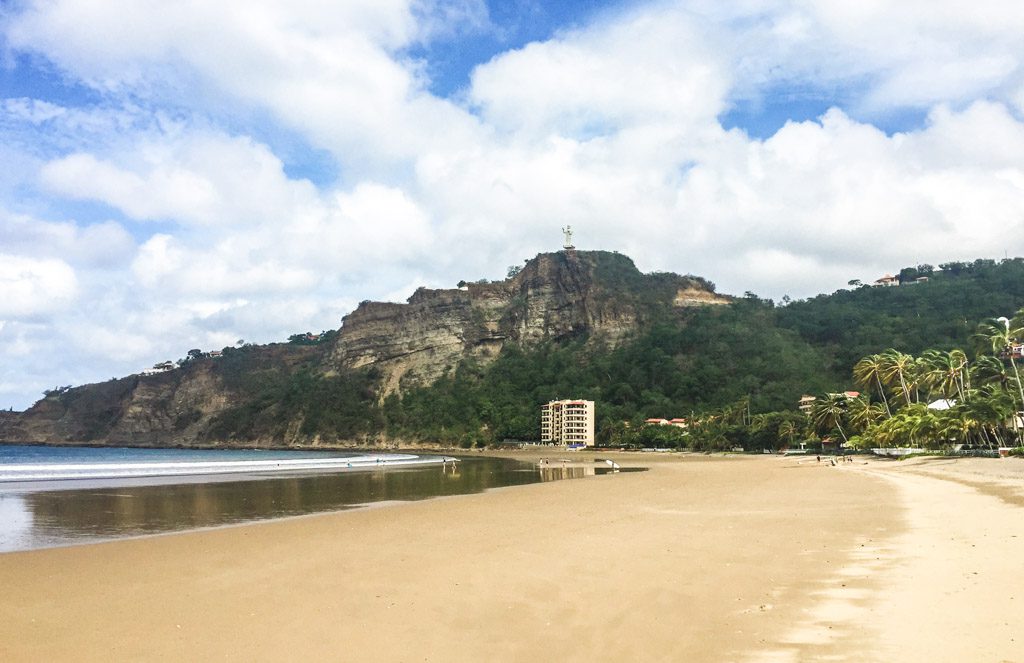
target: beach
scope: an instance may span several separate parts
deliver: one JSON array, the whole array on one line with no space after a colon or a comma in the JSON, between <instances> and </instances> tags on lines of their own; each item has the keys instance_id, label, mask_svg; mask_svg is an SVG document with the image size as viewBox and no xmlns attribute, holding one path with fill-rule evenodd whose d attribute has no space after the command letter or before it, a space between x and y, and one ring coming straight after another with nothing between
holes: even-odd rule
<instances>
[{"instance_id":1,"label":"beach","mask_svg":"<svg viewBox=\"0 0 1024 663\"><path fill-rule=\"evenodd\" d=\"M504 488L488 492L171 535L0 555L0 660L197 660L508 661L681 661L928 660L1024 661L1013 621L1024 596L1019 564L1024 557L1024 462L1019 459L859 461L835 466L807 457L598 454L646 471ZM557 465L565 457L546 452L514 454L537 463L543 455Z\"/></svg>"}]
</instances>

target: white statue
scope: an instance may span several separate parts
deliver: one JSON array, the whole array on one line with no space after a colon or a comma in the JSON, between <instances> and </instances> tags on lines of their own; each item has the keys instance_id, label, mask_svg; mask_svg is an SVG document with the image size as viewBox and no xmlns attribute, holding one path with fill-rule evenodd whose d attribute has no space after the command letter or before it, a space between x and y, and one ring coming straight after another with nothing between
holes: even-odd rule
<instances>
[{"instance_id":1,"label":"white statue","mask_svg":"<svg viewBox=\"0 0 1024 663\"><path fill-rule=\"evenodd\" d=\"M572 231L571 226L562 227L562 231L565 236L565 243L563 247L565 249L573 249L574 247L572 244Z\"/></svg>"}]
</instances>

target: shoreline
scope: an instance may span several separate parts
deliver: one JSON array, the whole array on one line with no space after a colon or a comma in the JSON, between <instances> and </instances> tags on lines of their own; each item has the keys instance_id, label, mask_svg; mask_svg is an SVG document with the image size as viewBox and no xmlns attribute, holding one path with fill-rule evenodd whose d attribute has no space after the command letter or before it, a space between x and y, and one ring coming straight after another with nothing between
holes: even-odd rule
<instances>
[{"instance_id":1,"label":"shoreline","mask_svg":"<svg viewBox=\"0 0 1024 663\"><path fill-rule=\"evenodd\" d=\"M4 556L16 553L29 554L37 551L70 548L152 538L173 536L214 531L222 529L240 528L275 522L335 515L359 510L399 508L406 505L422 502L470 497L487 493L512 489L524 489L539 484L533 483L489 487L477 492L435 495L423 498L411 499L393 499L356 503L342 507L328 510L274 516L236 522L227 522L215 525L201 526L178 530L158 531L140 534L118 535L107 538L98 537L90 540L63 543L35 548L8 551L0 550L0 563ZM246 478L249 480L262 480L273 481L287 476L260 475ZM590 467L597 461L591 463L577 461L567 463L566 467ZM584 479L592 479L599 475L558 479L562 481L574 481ZM352 472L378 471L383 468L370 468L351 469ZM510 458L528 462L527 458L521 457L493 455L497 458ZM395 464L387 468L399 470L409 467ZM634 471L634 468L627 468L626 472ZM161 484L146 484L155 486Z\"/></svg>"},{"instance_id":2,"label":"shoreline","mask_svg":"<svg viewBox=\"0 0 1024 663\"><path fill-rule=\"evenodd\" d=\"M723 457L665 454L604 454L624 467L642 465L650 471L594 476L585 481L559 481L375 508L365 508L79 546L8 553L0 556L0 579L6 594L0 605L0 656L6 660L218 657L230 660L322 657L367 660L555 660L803 660L825 654L844 660L885 660L884 653L917 651L909 643L877 634L887 602L903 606L919 587L904 577L912 543L923 536L911 518L915 495L947 495L951 484L999 521L1020 514L1016 505L990 510L992 497L965 486L896 470L884 461L833 467L771 456ZM820 618L845 606L863 627L855 630L830 629ZM1023 537L1001 541L993 553L1018 558ZM900 629L899 638L924 638L929 626L923 618L919 634ZM499 454L536 462L543 452ZM985 634L980 623L964 636L967 643ZM979 576L982 596L997 577ZM970 620L971 604L949 607ZM900 486L911 480L925 483L909 493ZM870 568L864 550L881 560ZM933 545L946 545L930 531Z\"/></svg>"}]
</instances>

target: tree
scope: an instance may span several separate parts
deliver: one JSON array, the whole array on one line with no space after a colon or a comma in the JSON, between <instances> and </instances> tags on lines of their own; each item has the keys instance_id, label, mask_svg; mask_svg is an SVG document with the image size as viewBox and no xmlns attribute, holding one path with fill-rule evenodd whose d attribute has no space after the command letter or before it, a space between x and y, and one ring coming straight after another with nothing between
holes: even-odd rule
<instances>
[{"instance_id":1,"label":"tree","mask_svg":"<svg viewBox=\"0 0 1024 663\"><path fill-rule=\"evenodd\" d=\"M908 382L915 368L915 361L914 356L890 349L881 354L882 366L881 377L888 384L894 385L898 384L906 402L909 406L912 401L911 391Z\"/></svg>"},{"instance_id":2,"label":"tree","mask_svg":"<svg viewBox=\"0 0 1024 663\"><path fill-rule=\"evenodd\" d=\"M862 358L854 367L853 373L856 384L867 390L876 387L883 403L887 416L892 416L882 379L882 373L886 366L885 361L879 353Z\"/></svg>"},{"instance_id":3,"label":"tree","mask_svg":"<svg viewBox=\"0 0 1024 663\"><path fill-rule=\"evenodd\" d=\"M847 399L844 394L830 393L816 400L811 412L811 420L819 433L826 434L834 429L838 430L844 441L848 439L842 425L847 413Z\"/></svg>"},{"instance_id":4,"label":"tree","mask_svg":"<svg viewBox=\"0 0 1024 663\"><path fill-rule=\"evenodd\" d=\"M971 383L980 387L989 384L998 384L1004 389L1009 389L1012 379L1007 371L1006 366L999 358L989 355L978 355L969 370Z\"/></svg>"},{"instance_id":5,"label":"tree","mask_svg":"<svg viewBox=\"0 0 1024 663\"><path fill-rule=\"evenodd\" d=\"M947 273L953 276L958 276L966 271L969 267L967 263L954 261L952 262L940 263L938 268Z\"/></svg>"},{"instance_id":6,"label":"tree","mask_svg":"<svg viewBox=\"0 0 1024 663\"><path fill-rule=\"evenodd\" d=\"M913 267L903 267L898 274L898 280L901 285L912 281L920 276L919 271Z\"/></svg>"},{"instance_id":7,"label":"tree","mask_svg":"<svg viewBox=\"0 0 1024 663\"><path fill-rule=\"evenodd\" d=\"M981 323L973 339L980 352L990 352L994 355L999 356L1005 355L1009 358L1020 399L1020 407L1024 408L1024 386L1021 382L1011 345L1024 334L1024 328L1015 325L1009 320L1003 319L994 319ZM1021 320L1024 316L1019 311L1014 320Z\"/></svg>"},{"instance_id":8,"label":"tree","mask_svg":"<svg viewBox=\"0 0 1024 663\"><path fill-rule=\"evenodd\" d=\"M960 350L954 350L947 352L935 350L928 350L921 356L921 380L930 392L936 392L945 399L956 397L962 402L966 399L966 392L969 387L968 376L968 363L966 355Z\"/></svg>"},{"instance_id":9,"label":"tree","mask_svg":"<svg viewBox=\"0 0 1024 663\"><path fill-rule=\"evenodd\" d=\"M506 277L509 279L513 278L521 272L522 267L517 265L513 265L508 267Z\"/></svg>"},{"instance_id":10,"label":"tree","mask_svg":"<svg viewBox=\"0 0 1024 663\"><path fill-rule=\"evenodd\" d=\"M851 430L855 432L864 432L872 425L886 418L887 413L880 404L874 404L863 396L853 398L848 398L847 403L848 419Z\"/></svg>"},{"instance_id":11,"label":"tree","mask_svg":"<svg viewBox=\"0 0 1024 663\"><path fill-rule=\"evenodd\" d=\"M787 446L791 447L800 431L799 425L793 421L784 421L778 426L777 433L778 439L785 442Z\"/></svg>"}]
</instances>

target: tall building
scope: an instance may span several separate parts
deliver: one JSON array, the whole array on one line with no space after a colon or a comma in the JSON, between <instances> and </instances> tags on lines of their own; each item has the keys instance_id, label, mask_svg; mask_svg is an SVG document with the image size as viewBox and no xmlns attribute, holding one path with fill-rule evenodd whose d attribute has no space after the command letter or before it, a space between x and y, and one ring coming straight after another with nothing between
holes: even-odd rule
<instances>
[{"instance_id":1,"label":"tall building","mask_svg":"<svg viewBox=\"0 0 1024 663\"><path fill-rule=\"evenodd\" d=\"M541 421L541 442L546 443L594 446L595 442L595 406L594 401L581 400L562 400L550 402L542 406Z\"/></svg>"}]
</instances>

